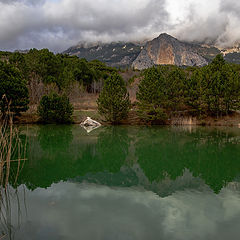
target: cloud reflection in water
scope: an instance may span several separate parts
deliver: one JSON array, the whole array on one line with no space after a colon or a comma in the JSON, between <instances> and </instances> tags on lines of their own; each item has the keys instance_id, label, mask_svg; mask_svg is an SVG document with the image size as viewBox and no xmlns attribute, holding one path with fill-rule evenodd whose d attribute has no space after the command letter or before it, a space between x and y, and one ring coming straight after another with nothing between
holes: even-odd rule
<instances>
[{"instance_id":1,"label":"cloud reflection in water","mask_svg":"<svg viewBox=\"0 0 240 240\"><path fill-rule=\"evenodd\" d=\"M61 182L46 189L42 189L38 188L32 192L27 190L26 197L27 201L28 215L22 222L21 228L16 235L16 239L36 239L82 239L86 240L99 239L139 239L178 239L182 240L189 239L238 239L239 234L240 210L240 192L229 188L224 188L218 196L210 191L198 192L200 191L179 191L167 197L162 198L150 191L145 191L134 188L111 188L106 186L83 183L77 183Z\"/></svg>"}]
</instances>

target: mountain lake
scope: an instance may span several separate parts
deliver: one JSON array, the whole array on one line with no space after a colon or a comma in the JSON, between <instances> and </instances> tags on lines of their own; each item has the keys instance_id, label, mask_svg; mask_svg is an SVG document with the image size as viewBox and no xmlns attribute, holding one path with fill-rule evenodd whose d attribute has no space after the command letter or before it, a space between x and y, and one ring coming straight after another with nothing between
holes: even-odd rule
<instances>
[{"instance_id":1,"label":"mountain lake","mask_svg":"<svg viewBox=\"0 0 240 240\"><path fill-rule=\"evenodd\" d=\"M73 240L77 239L90 240L148 240L163 239L180 240L197 239L201 240L216 239L239 239L240 227L240 128L205 127L183 126L179 127L143 126L105 126L88 133L78 125L32 125L28 126L20 126L20 136L22 143L26 143L25 159L19 168L17 163L12 163L11 168L12 175L19 172L17 179L11 178L4 198L5 206L1 210L0 233L6 236L1 239L28 240Z\"/></svg>"}]
</instances>

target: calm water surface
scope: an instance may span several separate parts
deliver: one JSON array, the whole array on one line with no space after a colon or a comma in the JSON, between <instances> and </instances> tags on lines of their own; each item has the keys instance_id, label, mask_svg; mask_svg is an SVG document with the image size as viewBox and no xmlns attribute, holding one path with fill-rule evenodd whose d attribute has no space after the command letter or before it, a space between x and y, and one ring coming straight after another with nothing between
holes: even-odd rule
<instances>
[{"instance_id":1,"label":"calm water surface","mask_svg":"<svg viewBox=\"0 0 240 240\"><path fill-rule=\"evenodd\" d=\"M79 125L67 126L46 125L48 126L37 126L21 127L21 138L23 142L27 139L26 156L28 160L21 166L19 177L16 184L12 178L8 196L9 208L1 218L0 229L9 236L4 239L45 240L79 239L88 240L140 240L171 239L175 240L210 239L239 239L240 233L240 128L203 128L181 127L102 127L88 134ZM17 166L12 165L12 171L17 173Z\"/></svg>"}]
</instances>

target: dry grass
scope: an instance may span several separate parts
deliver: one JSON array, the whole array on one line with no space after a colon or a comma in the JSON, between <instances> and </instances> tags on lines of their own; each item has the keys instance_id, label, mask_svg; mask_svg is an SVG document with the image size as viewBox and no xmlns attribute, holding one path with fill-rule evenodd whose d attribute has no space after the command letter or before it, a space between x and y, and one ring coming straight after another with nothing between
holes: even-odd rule
<instances>
[{"instance_id":1,"label":"dry grass","mask_svg":"<svg viewBox=\"0 0 240 240\"><path fill-rule=\"evenodd\" d=\"M0 113L0 230L1 228L0 235L0 239L5 239L5 237L12 239L13 228L11 224L11 198L9 188L10 188L9 183L10 179L12 184L16 184L22 164L26 159L20 157L25 155L26 145L23 145L19 137L19 133L17 128L13 124L13 117L9 109L4 118ZM18 165L13 168L17 171L11 171L11 164L14 162ZM13 192L17 198L17 191Z\"/></svg>"}]
</instances>

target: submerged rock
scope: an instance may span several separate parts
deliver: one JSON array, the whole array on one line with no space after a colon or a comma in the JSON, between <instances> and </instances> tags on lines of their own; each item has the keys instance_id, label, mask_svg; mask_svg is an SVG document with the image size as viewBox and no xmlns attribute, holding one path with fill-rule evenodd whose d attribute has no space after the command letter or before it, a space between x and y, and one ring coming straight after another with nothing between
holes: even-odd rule
<instances>
[{"instance_id":1,"label":"submerged rock","mask_svg":"<svg viewBox=\"0 0 240 240\"><path fill-rule=\"evenodd\" d=\"M100 127L101 125L100 123L94 120L89 117L87 117L87 119L80 124L88 133Z\"/></svg>"},{"instance_id":2,"label":"submerged rock","mask_svg":"<svg viewBox=\"0 0 240 240\"><path fill-rule=\"evenodd\" d=\"M79 125L84 126L86 127L89 126L100 126L102 125L98 122L94 120L89 117L86 117L88 118Z\"/></svg>"}]
</instances>

